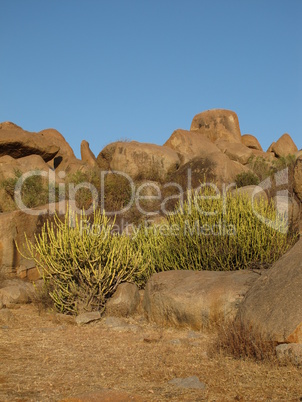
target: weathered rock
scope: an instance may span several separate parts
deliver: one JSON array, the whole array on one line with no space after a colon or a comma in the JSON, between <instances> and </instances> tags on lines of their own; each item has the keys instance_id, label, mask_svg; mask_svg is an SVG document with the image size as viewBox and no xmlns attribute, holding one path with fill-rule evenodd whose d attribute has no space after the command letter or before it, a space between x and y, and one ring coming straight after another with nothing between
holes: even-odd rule
<instances>
[{"instance_id":1,"label":"weathered rock","mask_svg":"<svg viewBox=\"0 0 302 402\"><path fill-rule=\"evenodd\" d=\"M236 142L241 143L241 136L238 118L235 112L223 109L212 109L201 113L194 116L191 126L190 130L205 134L213 143L218 139L222 139L231 142Z\"/></svg>"},{"instance_id":2,"label":"weathered rock","mask_svg":"<svg viewBox=\"0 0 302 402\"><path fill-rule=\"evenodd\" d=\"M54 144L50 144L44 141L43 136L38 134L25 131L20 127L10 122L5 122L0 124L0 156L8 155L14 158L18 158L27 156L35 154L41 156L46 162L54 158L57 154L60 149L58 145Z\"/></svg>"},{"instance_id":3,"label":"weathered rock","mask_svg":"<svg viewBox=\"0 0 302 402\"><path fill-rule=\"evenodd\" d=\"M192 377L182 378L175 378L169 381L168 383L177 387L187 389L205 389L206 385L202 382L201 382L197 376L190 376Z\"/></svg>"},{"instance_id":4,"label":"weathered rock","mask_svg":"<svg viewBox=\"0 0 302 402\"><path fill-rule=\"evenodd\" d=\"M277 358L281 363L286 362L290 362L298 366L302 366L302 344L292 343L290 344L281 344L276 347L276 352Z\"/></svg>"},{"instance_id":5,"label":"weathered rock","mask_svg":"<svg viewBox=\"0 0 302 402\"><path fill-rule=\"evenodd\" d=\"M16 211L0 214L0 266L5 274L16 274L35 267L34 261L24 258L18 251L16 244L16 242L21 252L26 254L26 247L24 250L25 238L25 232L29 241L34 241L34 233L38 234L46 221L53 219L53 215L55 212L59 215L65 214L65 210L66 204L55 203L57 204L50 204L35 208L29 211L16 210Z\"/></svg>"},{"instance_id":6,"label":"weathered rock","mask_svg":"<svg viewBox=\"0 0 302 402\"><path fill-rule=\"evenodd\" d=\"M217 140L216 143L217 147L231 159L231 160L236 161L244 165L247 164L253 153L251 149L240 143L234 143L223 140Z\"/></svg>"},{"instance_id":7,"label":"weathered rock","mask_svg":"<svg viewBox=\"0 0 302 402\"><path fill-rule=\"evenodd\" d=\"M297 160L301 155L302 157L302 150L297 151L295 154Z\"/></svg>"},{"instance_id":8,"label":"weathered rock","mask_svg":"<svg viewBox=\"0 0 302 402\"><path fill-rule=\"evenodd\" d=\"M95 156L91 150L87 141L83 140L81 143L81 158L82 162L83 162L89 166L93 167L97 167L97 161Z\"/></svg>"},{"instance_id":9,"label":"weathered rock","mask_svg":"<svg viewBox=\"0 0 302 402\"><path fill-rule=\"evenodd\" d=\"M127 393L123 391L111 390L107 389L104 389L89 393L85 393L77 396L65 398L60 402L141 402L145 401L141 397L134 394Z\"/></svg>"},{"instance_id":10,"label":"weathered rock","mask_svg":"<svg viewBox=\"0 0 302 402\"><path fill-rule=\"evenodd\" d=\"M277 211L287 219L288 223L294 230L298 230L299 226L300 216L300 206L298 202L292 197L291 197L289 193L288 195L279 195L275 196L272 200L274 204Z\"/></svg>"},{"instance_id":11,"label":"weathered rock","mask_svg":"<svg viewBox=\"0 0 302 402\"><path fill-rule=\"evenodd\" d=\"M127 317L135 313L140 301L140 297L139 293L138 288L136 284L130 283L123 283L118 286L116 291L112 297L108 301L106 304L106 315L118 317Z\"/></svg>"},{"instance_id":12,"label":"weathered rock","mask_svg":"<svg viewBox=\"0 0 302 402\"><path fill-rule=\"evenodd\" d=\"M101 319L101 313L97 311L93 311L95 312L88 312L80 314L75 318L76 323L79 325L87 324L90 322L95 321Z\"/></svg>"},{"instance_id":13,"label":"weathered rock","mask_svg":"<svg viewBox=\"0 0 302 402\"><path fill-rule=\"evenodd\" d=\"M255 157L259 157L264 159L270 162L274 160L276 160L276 156L275 156L274 152L268 152L270 151L265 152L254 149L251 149L252 153L254 156Z\"/></svg>"},{"instance_id":14,"label":"weathered rock","mask_svg":"<svg viewBox=\"0 0 302 402\"><path fill-rule=\"evenodd\" d=\"M148 319L161 325L165 325L179 327L189 327L193 329L200 329L215 325L217 321L224 320L231 318L236 314L238 306L247 291L251 285L259 276L253 272L247 271L226 272L200 271L169 271L153 275L146 285L144 299L144 308Z\"/></svg>"},{"instance_id":15,"label":"weathered rock","mask_svg":"<svg viewBox=\"0 0 302 402\"><path fill-rule=\"evenodd\" d=\"M302 238L299 241L266 272L257 280L246 295L244 300L240 306L238 316L244 325L248 327L252 327L266 338L271 339L280 343L302 343L302 299L301 295L302 289Z\"/></svg>"},{"instance_id":16,"label":"weathered rock","mask_svg":"<svg viewBox=\"0 0 302 402\"><path fill-rule=\"evenodd\" d=\"M249 148L256 150L263 151L263 150L258 140L255 136L249 134L245 134L241 136L242 142L242 143Z\"/></svg>"},{"instance_id":17,"label":"weathered rock","mask_svg":"<svg viewBox=\"0 0 302 402\"><path fill-rule=\"evenodd\" d=\"M113 171L122 172L127 174L134 179L162 180L166 178L167 174L174 171L179 167L180 163L179 157L175 151L167 147L160 146L153 144L140 143L135 141L129 142L118 142L108 145L99 155L97 159L99 167L103 170L106 163Z\"/></svg>"},{"instance_id":18,"label":"weathered rock","mask_svg":"<svg viewBox=\"0 0 302 402\"><path fill-rule=\"evenodd\" d=\"M294 173L294 190L300 201L302 201L302 155L298 157L295 164Z\"/></svg>"},{"instance_id":19,"label":"weathered rock","mask_svg":"<svg viewBox=\"0 0 302 402\"><path fill-rule=\"evenodd\" d=\"M251 185L247 186L246 186L234 189L232 192L235 194L243 194L247 196L252 202L263 201L268 202L268 197L266 193L261 186Z\"/></svg>"},{"instance_id":20,"label":"weathered rock","mask_svg":"<svg viewBox=\"0 0 302 402\"><path fill-rule=\"evenodd\" d=\"M210 141L208 137L197 132L190 131L179 129L174 131L170 137L166 142L164 146L172 149L178 153L183 164L197 157L204 158L211 154L219 152L219 150L215 144Z\"/></svg>"},{"instance_id":21,"label":"weathered rock","mask_svg":"<svg viewBox=\"0 0 302 402\"><path fill-rule=\"evenodd\" d=\"M0 299L3 305L7 307L18 304L23 304L30 303L33 299L35 294L35 290L34 286L30 283L26 282L16 279L12 280L6 280L1 284L0 295Z\"/></svg>"},{"instance_id":22,"label":"weathered rock","mask_svg":"<svg viewBox=\"0 0 302 402\"><path fill-rule=\"evenodd\" d=\"M298 150L297 146L295 144L289 134L285 133L279 138L277 142L272 144L268 151L269 153L269 150L273 151L277 157L280 157L290 155L294 155Z\"/></svg>"}]
</instances>

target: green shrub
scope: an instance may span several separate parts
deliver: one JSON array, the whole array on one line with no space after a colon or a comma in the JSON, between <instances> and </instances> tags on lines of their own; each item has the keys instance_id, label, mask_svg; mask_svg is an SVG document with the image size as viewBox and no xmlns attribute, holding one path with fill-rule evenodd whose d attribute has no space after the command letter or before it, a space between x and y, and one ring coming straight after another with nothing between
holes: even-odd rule
<instances>
[{"instance_id":1,"label":"green shrub","mask_svg":"<svg viewBox=\"0 0 302 402\"><path fill-rule=\"evenodd\" d=\"M250 172L244 172L242 173L237 175L235 179L236 186L238 187L242 187L252 185L258 185L259 183L259 179L254 173Z\"/></svg>"},{"instance_id":2,"label":"green shrub","mask_svg":"<svg viewBox=\"0 0 302 402\"><path fill-rule=\"evenodd\" d=\"M254 156L249 159L248 166L254 173L259 179L260 181L261 182L271 175L272 171L272 163L262 157L256 157Z\"/></svg>"},{"instance_id":3,"label":"green shrub","mask_svg":"<svg viewBox=\"0 0 302 402\"><path fill-rule=\"evenodd\" d=\"M38 206L47 204L49 200L49 191L48 182L41 175L37 174L37 175L30 176L24 180L23 185L22 183L21 197L23 204L28 208L33 208ZM1 184L8 196L14 201L15 193L15 188L18 181L22 177L22 172L19 170L15 170L15 177L4 180ZM58 191L56 187L56 199L57 201L58 195ZM39 169L35 171L39 174Z\"/></svg>"},{"instance_id":4,"label":"green shrub","mask_svg":"<svg viewBox=\"0 0 302 402\"><path fill-rule=\"evenodd\" d=\"M75 197L76 208L88 210L93 203L93 194L89 188L80 186L84 184L91 185L95 188L96 192L100 192L100 181L99 172L95 169L91 169L84 172L79 170L72 174L67 177L66 182L66 195L69 199L73 197L69 190L70 185L74 185L75 189L79 184L79 187L76 192Z\"/></svg>"},{"instance_id":5,"label":"green shrub","mask_svg":"<svg viewBox=\"0 0 302 402\"><path fill-rule=\"evenodd\" d=\"M279 258L298 238L295 234L286 233L288 223L285 216L279 216L273 205L261 200L253 206L249 198L243 194L232 195L228 193L224 201L220 198L214 197L215 191L207 187L197 193L192 193L175 214L168 216L166 224L141 229L137 236L135 241L140 243L145 260L149 262L149 270L158 271L180 269L203 270L234 270L252 268L267 267ZM256 217L255 212L276 224L276 228L270 226Z\"/></svg>"},{"instance_id":6,"label":"green shrub","mask_svg":"<svg viewBox=\"0 0 302 402\"><path fill-rule=\"evenodd\" d=\"M52 224L48 222L44 225L40 234L35 236L35 244L26 239L27 252L25 257L34 260L44 281L44 285L53 301L57 311L64 313L75 314L84 311L103 310L106 299L112 295L119 283L126 281L135 282L139 285L145 282L144 266L139 252L133 248L130 238L124 235L117 235L112 232L113 226L105 215L98 211L94 211L93 219L88 219L83 211L81 218L69 210L62 222L56 215Z\"/></svg>"}]
</instances>

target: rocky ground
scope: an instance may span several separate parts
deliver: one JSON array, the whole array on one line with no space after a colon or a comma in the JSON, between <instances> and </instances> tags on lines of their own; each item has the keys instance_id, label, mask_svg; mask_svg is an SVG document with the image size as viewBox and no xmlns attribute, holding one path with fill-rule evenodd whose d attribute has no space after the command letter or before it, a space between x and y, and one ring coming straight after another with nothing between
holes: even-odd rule
<instances>
[{"instance_id":1,"label":"rocky ground","mask_svg":"<svg viewBox=\"0 0 302 402\"><path fill-rule=\"evenodd\" d=\"M84 401L205 401L302 401L302 368L286 365L282 366L271 363L257 363L253 361L236 360L218 353L209 354L215 336L213 332L205 333L164 328L147 323L141 315L131 319L121 319L109 317L83 326L76 325L64 316L39 310L37 305L23 305L16 309L0 309L0 401ZM71 398L78 395L87 395L79 399ZM90 393L94 398L87 399ZM111 390L104 394L104 389Z\"/></svg>"}]
</instances>

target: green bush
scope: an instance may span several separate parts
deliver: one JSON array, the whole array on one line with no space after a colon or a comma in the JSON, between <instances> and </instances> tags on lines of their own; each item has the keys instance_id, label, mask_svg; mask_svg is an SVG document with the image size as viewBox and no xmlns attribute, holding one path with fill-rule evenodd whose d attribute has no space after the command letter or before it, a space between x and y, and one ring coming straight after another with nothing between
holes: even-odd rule
<instances>
[{"instance_id":1,"label":"green bush","mask_svg":"<svg viewBox=\"0 0 302 402\"><path fill-rule=\"evenodd\" d=\"M258 185L259 183L259 179L254 173L250 172L244 172L242 173L237 175L235 179L236 186L239 188L240 187L242 187L252 185Z\"/></svg>"},{"instance_id":2,"label":"green bush","mask_svg":"<svg viewBox=\"0 0 302 402\"><path fill-rule=\"evenodd\" d=\"M44 225L40 234L35 236L35 244L26 239L27 252L25 257L34 260L44 282L44 286L54 303L56 310L63 313L76 314L84 311L103 310L106 299L112 295L119 283L126 281L135 282L139 285L145 282L144 266L139 252L133 248L130 238L124 235L116 235L113 231L114 221L111 225L106 216L99 211L94 211L93 219L88 219L83 211L82 216L78 216L69 210L62 222L56 215L52 224L48 222Z\"/></svg>"},{"instance_id":3,"label":"green bush","mask_svg":"<svg viewBox=\"0 0 302 402\"><path fill-rule=\"evenodd\" d=\"M285 216L278 215L273 205L261 200L253 206L249 198L243 194L227 194L224 200L215 196L214 190L210 188L205 188L197 193L192 193L175 214L167 217L166 223L148 228L142 227L135 240L143 250L143 256L149 263L149 271L159 271L180 269L201 270L236 270L241 269L267 267L279 258L297 239L297 235L287 233L288 222ZM256 217L255 211L263 217L276 223L275 229Z\"/></svg>"},{"instance_id":4,"label":"green bush","mask_svg":"<svg viewBox=\"0 0 302 402\"><path fill-rule=\"evenodd\" d=\"M37 174L29 177L25 179L22 185L21 196L22 201L24 205L28 208L34 208L38 206L47 204L49 200L49 190L48 183L41 175ZM22 172L19 170L15 170L15 177L4 180L1 184L1 186L5 191L10 198L14 201L15 193L15 188L18 181L22 177ZM58 197L58 192L57 188L55 189L56 193L56 200ZM39 174L39 169L35 171Z\"/></svg>"},{"instance_id":5,"label":"green bush","mask_svg":"<svg viewBox=\"0 0 302 402\"><path fill-rule=\"evenodd\" d=\"M79 187L76 192L75 197L75 203L77 208L82 209L88 210L93 203L93 194L89 188L80 185L84 184L91 185L95 188L96 192L100 192L100 181L99 172L95 169L91 169L84 172L79 170L68 176L66 180L66 198L73 198L69 190L71 184L75 187L79 185Z\"/></svg>"}]
</instances>

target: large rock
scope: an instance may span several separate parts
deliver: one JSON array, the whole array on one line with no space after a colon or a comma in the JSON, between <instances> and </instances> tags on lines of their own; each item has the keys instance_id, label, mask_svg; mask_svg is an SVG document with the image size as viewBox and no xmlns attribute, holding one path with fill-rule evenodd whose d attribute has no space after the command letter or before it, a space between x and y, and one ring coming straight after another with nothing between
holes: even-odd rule
<instances>
[{"instance_id":1,"label":"large rock","mask_svg":"<svg viewBox=\"0 0 302 402\"><path fill-rule=\"evenodd\" d=\"M78 170L85 170L85 164L76 158L71 148L62 135L56 129L46 129L39 132L28 132L13 123L8 122L0 123L0 156L8 155L14 158L22 158L31 155L40 155L44 161L48 162L50 167L56 169L58 172L63 170L66 174L70 174Z\"/></svg>"},{"instance_id":2,"label":"large rock","mask_svg":"<svg viewBox=\"0 0 302 402\"><path fill-rule=\"evenodd\" d=\"M236 314L238 306L252 283L260 277L256 273L249 271L223 272L204 271L169 271L153 275L146 285L144 297L144 308L148 319L162 325L181 327L190 327L197 330L208 327L217 323L217 321L226 320L232 317Z\"/></svg>"},{"instance_id":3,"label":"large rock","mask_svg":"<svg viewBox=\"0 0 302 402\"><path fill-rule=\"evenodd\" d=\"M117 142L110 144L99 154L97 159L99 167L102 169L106 168L106 167L118 172L122 172L127 174L134 179L164 180L169 172L176 171L180 164L180 160L177 152L169 148L153 144L141 143L134 141L129 142Z\"/></svg>"},{"instance_id":4,"label":"large rock","mask_svg":"<svg viewBox=\"0 0 302 402\"><path fill-rule=\"evenodd\" d=\"M242 142L242 143L249 148L261 151L263 151L263 150L258 140L255 136L249 134L245 134L241 136Z\"/></svg>"},{"instance_id":5,"label":"large rock","mask_svg":"<svg viewBox=\"0 0 302 402\"><path fill-rule=\"evenodd\" d=\"M35 296L35 290L34 286L30 283L16 279L14 280L7 280L1 283L0 294L0 301L2 305L7 307L11 307L17 304L25 304L31 302Z\"/></svg>"},{"instance_id":6,"label":"large rock","mask_svg":"<svg viewBox=\"0 0 302 402\"><path fill-rule=\"evenodd\" d=\"M95 156L91 150L87 141L83 140L81 143L81 158L82 162L83 162L89 166L93 167L97 167L97 161Z\"/></svg>"},{"instance_id":7,"label":"large rock","mask_svg":"<svg viewBox=\"0 0 302 402\"><path fill-rule=\"evenodd\" d=\"M236 161L244 165L246 165L249 161L253 154L252 150L244 145L240 143L234 143L223 140L217 140L216 143L217 147L231 159L231 160Z\"/></svg>"},{"instance_id":8,"label":"large rock","mask_svg":"<svg viewBox=\"0 0 302 402\"><path fill-rule=\"evenodd\" d=\"M114 294L108 301L105 308L106 315L110 316L121 317L126 317L130 316L135 313L137 309L140 302L140 296L139 291L135 283L121 283L117 288Z\"/></svg>"},{"instance_id":9,"label":"large rock","mask_svg":"<svg viewBox=\"0 0 302 402\"><path fill-rule=\"evenodd\" d=\"M17 171L23 174L32 171L39 171L49 173L49 167L47 163L43 160L41 156L34 154L32 155L16 159L8 155L0 157L0 183L1 181L16 177L16 171Z\"/></svg>"},{"instance_id":10,"label":"large rock","mask_svg":"<svg viewBox=\"0 0 302 402\"><path fill-rule=\"evenodd\" d=\"M279 138L277 142L273 143L269 149L270 149L274 152L277 157L281 157L289 155L294 155L298 150L297 146L295 144L289 134L285 133Z\"/></svg>"},{"instance_id":11,"label":"large rock","mask_svg":"<svg viewBox=\"0 0 302 402\"><path fill-rule=\"evenodd\" d=\"M239 309L238 317L247 328L251 327L255 330L262 334L263 337L273 340L279 343L302 343L302 238L294 246L294 247L283 256L267 271L256 281L247 294Z\"/></svg>"},{"instance_id":12,"label":"large rock","mask_svg":"<svg viewBox=\"0 0 302 402\"><path fill-rule=\"evenodd\" d=\"M298 197L301 202L302 200L302 155L297 158L294 170L294 190Z\"/></svg>"},{"instance_id":13,"label":"large rock","mask_svg":"<svg viewBox=\"0 0 302 402\"><path fill-rule=\"evenodd\" d=\"M54 129L47 129L40 131L37 135L41 136L45 143L50 145L57 144L60 148L58 152L55 157L51 160L49 164L51 168L54 168L58 172L63 172L67 175L72 174L78 170L85 170L86 166L82 161L76 158L72 149L65 139L61 133Z\"/></svg>"},{"instance_id":14,"label":"large rock","mask_svg":"<svg viewBox=\"0 0 302 402\"><path fill-rule=\"evenodd\" d=\"M43 158L44 161L48 161L54 158L58 153L60 148L58 144L45 142L43 136L38 134L25 131L20 127L10 122L5 122L0 124L0 156L8 155L14 158L19 158L27 156L34 154L39 155Z\"/></svg>"},{"instance_id":15,"label":"large rock","mask_svg":"<svg viewBox=\"0 0 302 402\"><path fill-rule=\"evenodd\" d=\"M181 163L185 163L197 157L204 158L211 154L219 152L219 148L213 143L209 139L206 135L202 135L196 132L179 129L176 129L172 134L166 142L164 146L172 149L178 153L181 159Z\"/></svg>"},{"instance_id":16,"label":"large rock","mask_svg":"<svg viewBox=\"0 0 302 402\"><path fill-rule=\"evenodd\" d=\"M52 220L54 212L56 211L58 215L64 215L65 213L66 204L57 203L39 207L28 211L17 210L12 212L0 214L0 267L4 274L13 275L18 275L35 267L34 261L24 258L18 251L17 244L21 252L24 254L25 236L25 232L27 237L30 241L34 241L34 234L39 233L46 220Z\"/></svg>"},{"instance_id":17,"label":"large rock","mask_svg":"<svg viewBox=\"0 0 302 402\"><path fill-rule=\"evenodd\" d=\"M213 143L218 139L222 139L231 142L236 142L241 143L241 136L238 118L235 112L229 110L221 109L212 109L198 114L194 117L192 121L190 130L205 134Z\"/></svg>"},{"instance_id":18,"label":"large rock","mask_svg":"<svg viewBox=\"0 0 302 402\"><path fill-rule=\"evenodd\" d=\"M270 162L276 160L276 156L275 156L274 152L268 152L270 151L265 152L250 148L252 152L253 156L257 158L258 157L266 160Z\"/></svg>"}]
</instances>

